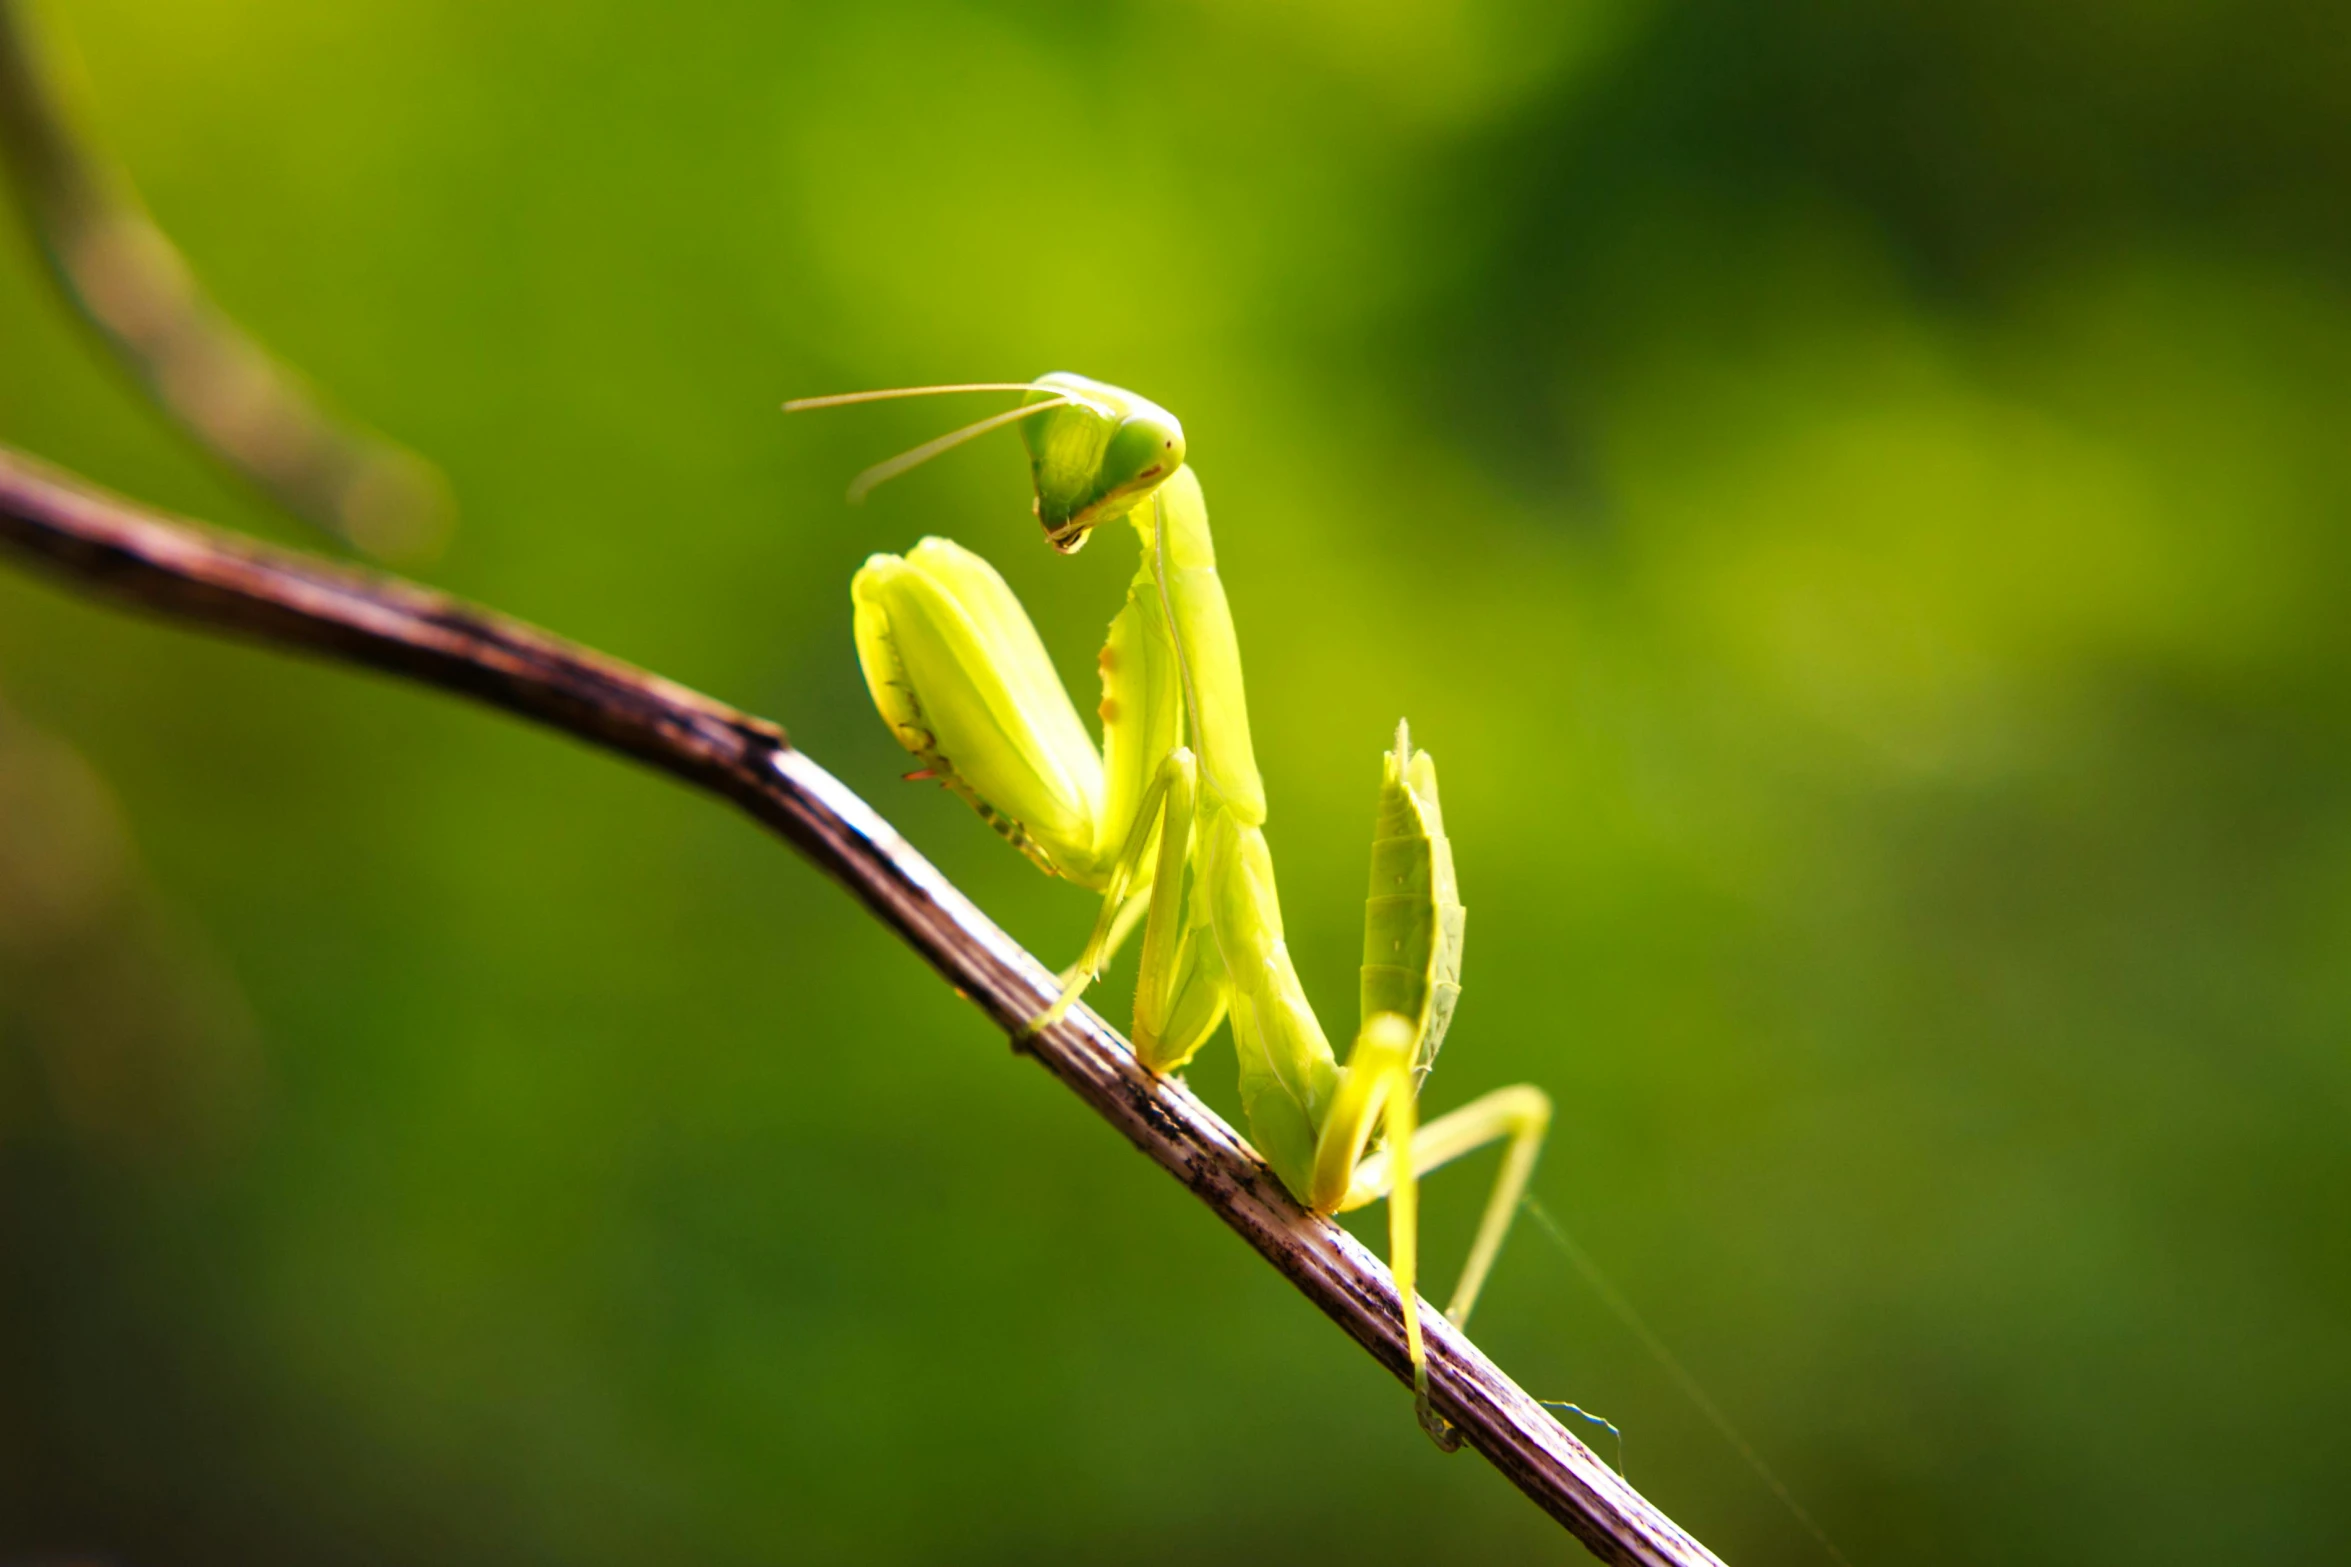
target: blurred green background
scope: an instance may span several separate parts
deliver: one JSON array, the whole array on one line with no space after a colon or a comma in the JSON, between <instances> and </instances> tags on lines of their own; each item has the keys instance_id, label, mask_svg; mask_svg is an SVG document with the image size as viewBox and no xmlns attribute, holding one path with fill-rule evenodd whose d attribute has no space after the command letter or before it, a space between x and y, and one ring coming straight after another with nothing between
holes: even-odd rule
<instances>
[{"instance_id":1,"label":"blurred green background","mask_svg":"<svg viewBox=\"0 0 2351 1567\"><path fill-rule=\"evenodd\" d=\"M1471 920L1465 1003L1428 1105L1531 1079L1562 1106L1537 1188L1857 1563L2340 1561L2351 1555L2351 616L2350 47L2329 8L2274 0L1926 0L1913 6L1665 0L782 6L715 0L59 0L103 130L221 301L346 405L446 464L465 517L429 579L777 718L1038 951L1072 952L1091 914L935 789L909 786L854 668L846 585L863 554L946 531L1001 563L1080 691L1132 557L1121 539L1064 562L1036 540L1016 442L975 445L848 510L844 481L976 404L779 417L785 395L1073 368L1144 390L1185 418L1241 627L1292 937L1310 988L1345 1023L1378 750L1400 712L1438 757ZM732 813L601 755L437 696L127 619L0 572L0 1286L0 1561L466 1563L1579 1560L1582 1554L1476 1458L1433 1453L1398 1388L1190 1200L1030 1066L838 891ZM1613 1417L1636 1483L1734 1563L1821 1561L1819 1550L1531 1226L1480 1308L1480 1339L1533 1390ZM0 437L143 498L286 541L309 540L178 445L91 347L15 235L0 244ZM1441 1278L1465 1245L1479 1178L1439 1182L1429 1223ZM1230 1108L1231 1053L1215 1045L1191 1077Z\"/></svg>"}]
</instances>

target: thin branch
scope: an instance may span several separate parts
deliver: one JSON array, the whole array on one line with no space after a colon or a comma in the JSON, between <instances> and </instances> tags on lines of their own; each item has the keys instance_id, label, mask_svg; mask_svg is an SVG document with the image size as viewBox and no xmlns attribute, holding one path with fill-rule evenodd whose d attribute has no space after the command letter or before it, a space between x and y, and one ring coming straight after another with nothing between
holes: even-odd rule
<instances>
[{"instance_id":1,"label":"thin branch","mask_svg":"<svg viewBox=\"0 0 2351 1567\"><path fill-rule=\"evenodd\" d=\"M1239 1136L1185 1088L1142 1070L1119 1035L1083 1006L1031 1039L1020 1033L1056 996L1054 974L1004 934L853 793L789 743L781 729L643 671L403 581L354 571L156 515L0 448L0 547L78 588L186 622L327 655L460 693L643 761L734 803L785 838L887 924L1035 1060L1190 1190L1397 1377L1410 1382L1397 1296L1387 1267L1336 1224L1303 1211ZM1433 1402L1504 1475L1606 1562L1690 1566L1718 1560L1617 1476L1436 1312L1424 1307Z\"/></svg>"},{"instance_id":2,"label":"thin branch","mask_svg":"<svg viewBox=\"0 0 2351 1567\"><path fill-rule=\"evenodd\" d=\"M150 216L131 183L84 127L69 94L61 40L44 47L26 0L0 0L0 148L19 188L19 205L63 292L164 412L206 451L296 516L379 558L417 560L434 555L453 524L454 505L447 483L433 464L387 438L327 412L299 375L264 350L206 295L178 249Z\"/></svg>"}]
</instances>

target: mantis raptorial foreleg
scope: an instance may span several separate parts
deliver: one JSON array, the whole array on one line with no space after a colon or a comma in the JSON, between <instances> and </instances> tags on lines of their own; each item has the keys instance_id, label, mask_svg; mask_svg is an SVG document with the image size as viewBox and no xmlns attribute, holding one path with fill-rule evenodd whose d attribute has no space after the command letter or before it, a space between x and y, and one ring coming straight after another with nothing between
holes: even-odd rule
<instances>
[{"instance_id":1,"label":"mantis raptorial foreleg","mask_svg":"<svg viewBox=\"0 0 2351 1567\"><path fill-rule=\"evenodd\" d=\"M1229 1015L1251 1139L1290 1193L1318 1214L1389 1200L1392 1259L1422 1424L1445 1446L1457 1440L1430 1405L1418 1296L1417 1176L1496 1140L1509 1144L1447 1316L1465 1322L1490 1272L1549 1125L1550 1101L1531 1086L1496 1091L1419 1129L1416 1100L1459 998L1463 918L1431 760L1400 727L1384 766L1366 917L1360 1031L1342 1068L1306 998L1284 939L1237 646L1199 483L1185 463L1182 429L1164 409L1112 386L1058 373L1024 385L1025 403L868 471L852 494L983 431L1019 421L1029 448L1038 518L1055 548L1074 551L1098 525L1130 517L1142 545L1140 564L1102 654L1102 748L1096 753L1018 602L986 562L940 539L869 561L854 584L859 652L878 707L908 751L1040 865L1102 895L1103 909L1043 1026L1061 1015L1139 920L1144 928L1133 1031L1138 1060L1158 1073L1177 1071ZM903 394L854 394L792 408Z\"/></svg>"}]
</instances>

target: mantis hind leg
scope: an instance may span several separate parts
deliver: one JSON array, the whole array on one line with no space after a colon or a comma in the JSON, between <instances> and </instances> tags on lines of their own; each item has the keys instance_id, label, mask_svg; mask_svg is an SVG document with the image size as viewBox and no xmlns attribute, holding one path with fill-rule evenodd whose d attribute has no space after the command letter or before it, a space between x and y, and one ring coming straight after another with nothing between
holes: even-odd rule
<instances>
[{"instance_id":1,"label":"mantis hind leg","mask_svg":"<svg viewBox=\"0 0 2351 1567\"><path fill-rule=\"evenodd\" d=\"M1461 1443L1456 1429L1434 1410L1430 1399L1418 1294L1418 1213L1415 1081L1416 1031L1400 1013L1375 1013L1358 1036L1317 1139L1307 1201L1316 1212L1331 1213L1362 1205L1384 1194L1390 1201L1390 1267L1398 1293L1420 1424L1441 1449L1453 1452ZM1377 1192L1358 1196L1363 1148L1384 1123L1387 1147L1377 1156L1394 1175Z\"/></svg>"},{"instance_id":2,"label":"mantis hind leg","mask_svg":"<svg viewBox=\"0 0 2351 1567\"><path fill-rule=\"evenodd\" d=\"M1444 1315L1457 1326L1465 1326L1499 1253L1540 1153L1553 1111L1548 1095L1528 1084L1498 1089L1419 1127L1409 1147L1413 1176L1425 1174L1489 1144L1505 1140L1508 1145L1469 1254ZM1392 1132L1388 1147L1364 1160L1355 1171L1353 1186L1342 1209L1368 1204L1403 1184L1392 1174L1398 1142Z\"/></svg>"},{"instance_id":3,"label":"mantis hind leg","mask_svg":"<svg viewBox=\"0 0 2351 1567\"><path fill-rule=\"evenodd\" d=\"M1540 1090L1524 1085L1497 1090L1428 1124L1418 1125L1411 1028L1400 1015L1375 1016L1355 1047L1319 1139L1310 1202L1320 1212L1348 1211L1386 1197L1390 1206L1390 1264L1398 1290L1413 1372L1417 1413L1427 1434L1449 1452L1459 1445L1459 1435L1430 1405L1418 1301L1418 1178L1496 1140L1508 1142L1503 1164L1488 1198L1472 1248L1445 1314L1455 1326L1465 1326L1503 1243L1540 1151L1551 1117L1551 1102ZM1366 1158L1362 1153L1374 1128L1385 1120L1386 1145Z\"/></svg>"}]
</instances>

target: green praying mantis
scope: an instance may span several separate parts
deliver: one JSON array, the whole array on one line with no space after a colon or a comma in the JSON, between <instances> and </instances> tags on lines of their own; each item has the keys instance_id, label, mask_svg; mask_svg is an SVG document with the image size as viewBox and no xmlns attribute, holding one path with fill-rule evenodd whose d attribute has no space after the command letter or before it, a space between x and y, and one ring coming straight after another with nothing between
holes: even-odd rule
<instances>
[{"instance_id":1,"label":"green praying mantis","mask_svg":"<svg viewBox=\"0 0 2351 1567\"><path fill-rule=\"evenodd\" d=\"M1054 549L1074 553L1097 527L1128 518L1140 540L1140 564L1099 656L1101 744L1097 750L1019 600L987 561L947 539L926 538L905 555L875 554L854 577L857 652L876 707L925 777L953 791L1041 868L1101 895L1101 911L1057 1002L1031 1026L1045 1027L1073 1004L1139 922L1143 931L1131 1037L1138 1060L1157 1075L1179 1072L1229 1016L1249 1137L1291 1196L1321 1216L1389 1200L1390 1246L1422 1427L1448 1450L1459 1437L1431 1407L1417 1293L1417 1178L1490 1142L1509 1144L1446 1317L1465 1324L1500 1250L1550 1122L1550 1099L1532 1085L1501 1088L1421 1126L1417 1098L1456 1010L1464 923L1432 760L1401 725L1383 761L1365 925L1360 1028L1342 1065L1309 1003L1285 943L1234 625L1217 568L1205 503L1175 416L1131 391L1058 372L1033 381L916 388L797 400L786 411L942 393L1020 391L1021 404L940 437L861 474L850 499L964 441L1017 422L1029 452L1036 515Z\"/></svg>"}]
</instances>

